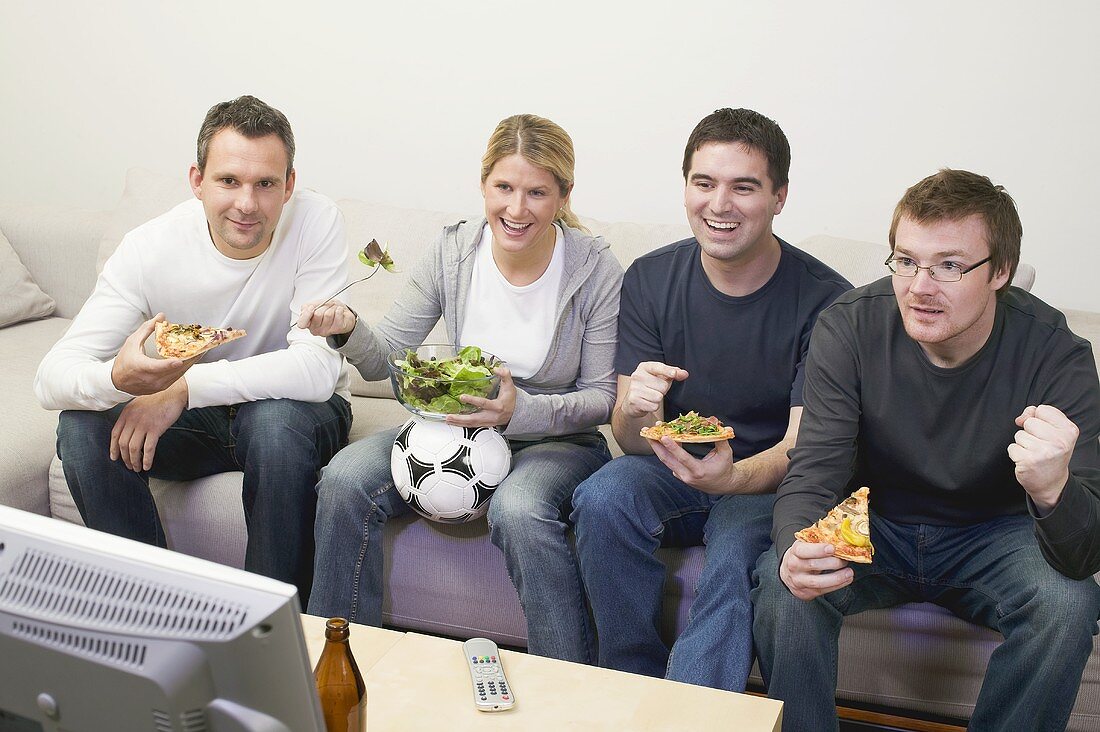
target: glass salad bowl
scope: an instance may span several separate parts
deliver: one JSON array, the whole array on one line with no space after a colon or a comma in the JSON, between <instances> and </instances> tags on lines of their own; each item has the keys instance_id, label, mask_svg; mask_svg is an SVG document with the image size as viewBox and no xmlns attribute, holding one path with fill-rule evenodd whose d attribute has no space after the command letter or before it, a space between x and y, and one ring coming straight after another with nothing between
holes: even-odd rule
<instances>
[{"instance_id":1,"label":"glass salad bowl","mask_svg":"<svg viewBox=\"0 0 1100 732\"><path fill-rule=\"evenodd\" d=\"M463 394L490 399L496 398L499 389L500 377L492 371L505 362L473 345L460 348L450 344L425 344L415 348L400 349L391 353L388 360L392 388L397 400L412 413L427 419L442 420L451 414L467 414L479 411L478 407L463 402L458 398Z\"/></svg>"}]
</instances>

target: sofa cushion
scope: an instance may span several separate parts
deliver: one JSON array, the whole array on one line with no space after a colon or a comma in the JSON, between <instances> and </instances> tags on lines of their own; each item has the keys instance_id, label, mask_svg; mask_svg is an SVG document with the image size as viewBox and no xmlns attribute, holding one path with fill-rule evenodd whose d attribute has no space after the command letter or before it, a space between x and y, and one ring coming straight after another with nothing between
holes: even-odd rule
<instances>
[{"instance_id":1,"label":"sofa cushion","mask_svg":"<svg viewBox=\"0 0 1100 732\"><path fill-rule=\"evenodd\" d=\"M242 472L224 472L185 482L150 479L150 487L165 533L168 549L238 568L243 568L247 536L241 492ZM49 485L50 507L53 517L75 524L85 525L66 483L61 460L54 457L49 467Z\"/></svg>"},{"instance_id":2,"label":"sofa cushion","mask_svg":"<svg viewBox=\"0 0 1100 732\"><path fill-rule=\"evenodd\" d=\"M69 206L53 205L0 205L0 228L37 285L56 302L54 316L73 319L92 290L96 279L95 265L100 239L109 219L109 212L85 210Z\"/></svg>"},{"instance_id":3,"label":"sofa cushion","mask_svg":"<svg viewBox=\"0 0 1100 732\"><path fill-rule=\"evenodd\" d=\"M55 301L39 288L3 233L0 231L0 292L3 296L0 300L0 328L24 321L46 317L54 312Z\"/></svg>"},{"instance_id":4,"label":"sofa cushion","mask_svg":"<svg viewBox=\"0 0 1100 732\"><path fill-rule=\"evenodd\" d=\"M1093 348L1095 354L1100 346L1100 312L1096 312L1069 309L1061 311L1066 315L1068 325L1073 333L1089 341Z\"/></svg>"},{"instance_id":5,"label":"sofa cushion","mask_svg":"<svg viewBox=\"0 0 1100 732\"><path fill-rule=\"evenodd\" d=\"M185 171L178 176L169 176L142 168L131 168L127 173L122 197L111 213L100 241L95 272L101 272L104 264L128 232L140 225L166 212L178 204L191 198L193 194Z\"/></svg>"},{"instance_id":6,"label":"sofa cushion","mask_svg":"<svg viewBox=\"0 0 1100 732\"><path fill-rule=\"evenodd\" d=\"M3 355L3 367L0 371L0 394L4 394L4 417L0 422L0 464L3 474L0 484L0 504L49 516L47 470L55 451L57 412L44 410L38 403L33 391L32 384L39 362L68 326L71 321L52 317L13 325L0 330L0 351Z\"/></svg>"},{"instance_id":7,"label":"sofa cushion","mask_svg":"<svg viewBox=\"0 0 1100 732\"><path fill-rule=\"evenodd\" d=\"M666 245L688 238L693 235L687 223L669 224L642 224L631 222L606 222L585 217L580 221L594 235L602 237L609 243L611 249L625 270L638 257Z\"/></svg>"}]
</instances>

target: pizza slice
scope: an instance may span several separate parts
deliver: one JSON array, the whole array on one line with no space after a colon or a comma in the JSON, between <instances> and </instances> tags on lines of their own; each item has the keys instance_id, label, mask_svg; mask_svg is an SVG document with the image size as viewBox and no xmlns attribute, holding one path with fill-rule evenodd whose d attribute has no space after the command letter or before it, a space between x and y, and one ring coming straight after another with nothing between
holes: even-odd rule
<instances>
[{"instance_id":1,"label":"pizza slice","mask_svg":"<svg viewBox=\"0 0 1100 732\"><path fill-rule=\"evenodd\" d=\"M205 327L197 324L178 324L160 320L155 327L155 344L158 353L165 358L191 359L225 343L246 336L246 331L241 329Z\"/></svg>"},{"instance_id":2,"label":"pizza slice","mask_svg":"<svg viewBox=\"0 0 1100 732\"><path fill-rule=\"evenodd\" d=\"M823 518L811 526L795 533L796 539L811 543L827 543L834 546L834 556L858 563L871 563L874 550L870 540L869 527L869 488L862 487L835 507Z\"/></svg>"},{"instance_id":3,"label":"pizza slice","mask_svg":"<svg viewBox=\"0 0 1100 732\"><path fill-rule=\"evenodd\" d=\"M702 417L693 410L668 422L658 421L654 425L640 429L640 435L645 438L653 440L658 440L667 435L676 442L687 443L704 443L730 439L734 437L734 431L732 427L722 425L716 417Z\"/></svg>"}]
</instances>

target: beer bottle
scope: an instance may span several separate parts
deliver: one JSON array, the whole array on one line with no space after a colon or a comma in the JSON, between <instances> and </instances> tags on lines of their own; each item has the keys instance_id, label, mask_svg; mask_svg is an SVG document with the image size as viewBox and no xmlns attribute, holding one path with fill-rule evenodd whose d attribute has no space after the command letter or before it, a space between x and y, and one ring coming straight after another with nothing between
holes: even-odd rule
<instances>
[{"instance_id":1,"label":"beer bottle","mask_svg":"<svg viewBox=\"0 0 1100 732\"><path fill-rule=\"evenodd\" d=\"M364 681L352 654L349 642L350 626L345 618L332 618L327 621L325 634L326 642L314 672L315 679L327 732L364 732L366 723L366 709L367 699Z\"/></svg>"}]
</instances>

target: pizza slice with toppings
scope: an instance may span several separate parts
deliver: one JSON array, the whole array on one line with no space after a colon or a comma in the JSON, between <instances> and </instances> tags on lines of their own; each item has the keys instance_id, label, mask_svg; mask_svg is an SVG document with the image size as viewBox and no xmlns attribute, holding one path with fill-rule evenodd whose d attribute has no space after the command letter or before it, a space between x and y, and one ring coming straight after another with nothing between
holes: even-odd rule
<instances>
[{"instance_id":1,"label":"pizza slice with toppings","mask_svg":"<svg viewBox=\"0 0 1100 732\"><path fill-rule=\"evenodd\" d=\"M811 526L795 533L795 538L810 543L828 543L834 546L834 556L858 563L871 563L874 550L870 540L869 527L869 488L862 487L835 507L823 518Z\"/></svg>"},{"instance_id":2,"label":"pizza slice with toppings","mask_svg":"<svg viewBox=\"0 0 1100 732\"><path fill-rule=\"evenodd\" d=\"M239 329L205 327L198 324L178 324L160 320L155 327L155 344L158 353L165 358L191 359L225 343L245 336L247 331Z\"/></svg>"},{"instance_id":3,"label":"pizza slice with toppings","mask_svg":"<svg viewBox=\"0 0 1100 732\"><path fill-rule=\"evenodd\" d=\"M645 438L653 440L659 440L666 435L677 442L688 443L704 443L730 439L734 437L734 431L732 427L722 425L716 417L702 417L693 410L669 422L659 421L653 425L640 430L640 435Z\"/></svg>"}]
</instances>

